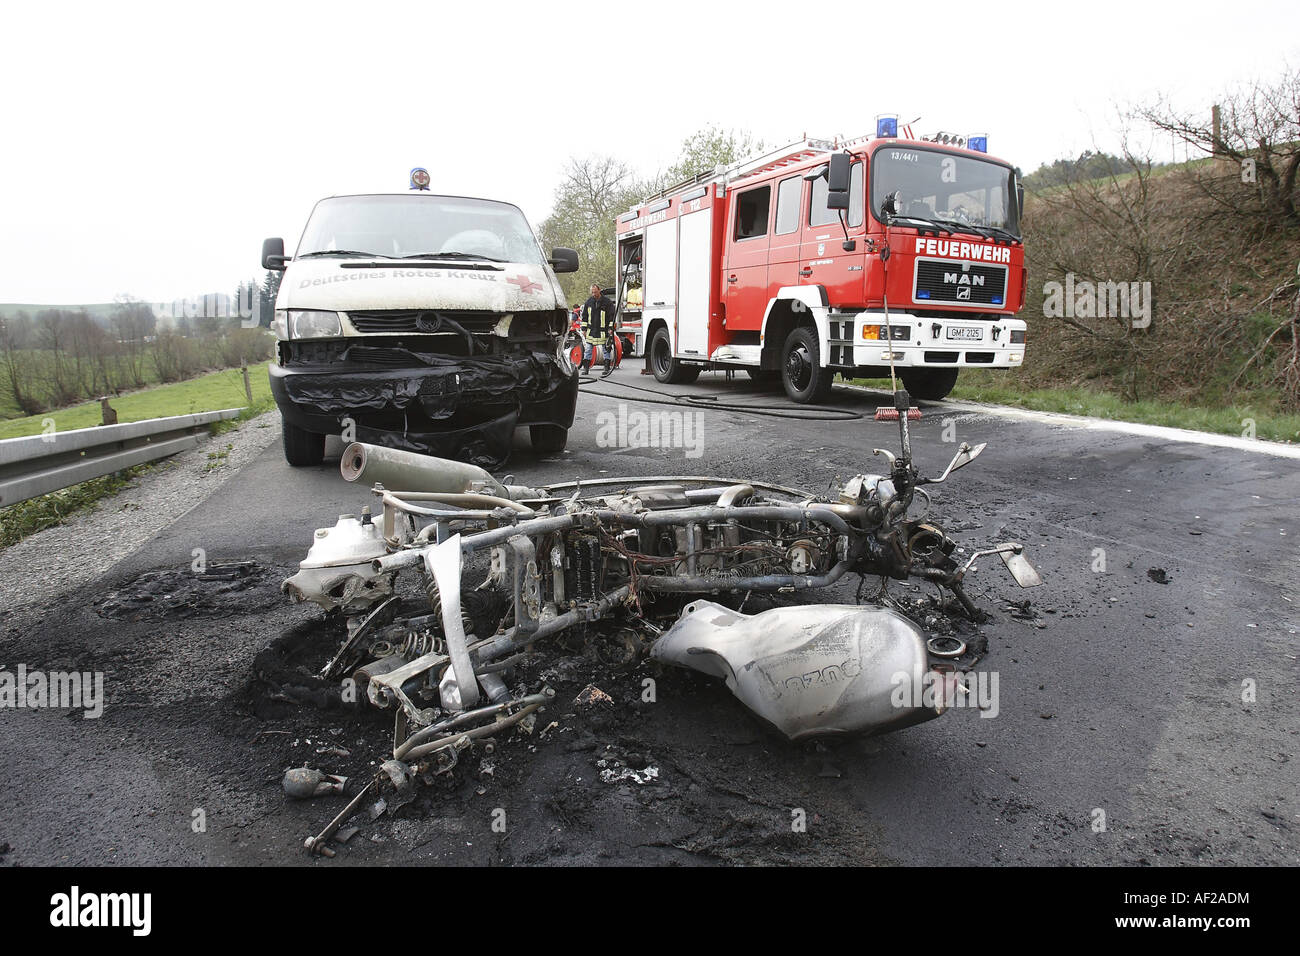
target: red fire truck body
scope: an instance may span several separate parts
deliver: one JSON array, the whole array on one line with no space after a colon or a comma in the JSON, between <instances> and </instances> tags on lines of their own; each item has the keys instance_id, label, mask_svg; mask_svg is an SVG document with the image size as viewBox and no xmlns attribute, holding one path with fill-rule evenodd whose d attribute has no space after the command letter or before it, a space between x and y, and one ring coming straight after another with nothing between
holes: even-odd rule
<instances>
[{"instance_id":1,"label":"red fire truck body","mask_svg":"<svg viewBox=\"0 0 1300 956\"><path fill-rule=\"evenodd\" d=\"M984 153L923 140L873 137L839 144L809 140L732 167L698 176L649 199L616 221L620 331L662 383L691 381L705 368L744 368L756 380L781 378L790 397L805 402L825 400L834 375L873 378L889 374L890 359L914 398L939 399L952 389L959 367L1012 368L1024 362L1025 323L1014 317L1024 303L1026 276L1018 216L1023 194L1015 168ZM829 182L848 168L847 192Z\"/></svg>"}]
</instances>

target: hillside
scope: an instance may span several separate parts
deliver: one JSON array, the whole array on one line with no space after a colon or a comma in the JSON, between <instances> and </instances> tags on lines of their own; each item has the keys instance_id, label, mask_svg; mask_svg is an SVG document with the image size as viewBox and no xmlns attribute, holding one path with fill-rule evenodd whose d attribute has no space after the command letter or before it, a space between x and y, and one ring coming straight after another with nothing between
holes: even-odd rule
<instances>
[{"instance_id":1,"label":"hillside","mask_svg":"<svg viewBox=\"0 0 1300 956\"><path fill-rule=\"evenodd\" d=\"M1296 322L1300 316L1297 265L1300 261L1300 230L1276 227L1260 217L1234 163L1204 161L1149 171L1055 185L1028 193L1024 222L1030 288L1022 315L1030 325L1027 366L1000 379L1006 385L1028 389L1088 387L1117 394L1128 401L1157 399L1201 406L1252 405L1269 412L1300 412L1300 364L1297 360ZM1143 318L1092 315L1084 300L1069 304L1049 283L1083 292L1086 283L1149 283L1152 306L1148 326Z\"/></svg>"},{"instance_id":2,"label":"hillside","mask_svg":"<svg viewBox=\"0 0 1300 956\"><path fill-rule=\"evenodd\" d=\"M94 320L102 324L110 323L114 310L118 308L117 303L71 304L44 304L0 303L0 317L15 316L22 312L32 316L48 310L56 310L72 312L85 312Z\"/></svg>"}]
</instances>

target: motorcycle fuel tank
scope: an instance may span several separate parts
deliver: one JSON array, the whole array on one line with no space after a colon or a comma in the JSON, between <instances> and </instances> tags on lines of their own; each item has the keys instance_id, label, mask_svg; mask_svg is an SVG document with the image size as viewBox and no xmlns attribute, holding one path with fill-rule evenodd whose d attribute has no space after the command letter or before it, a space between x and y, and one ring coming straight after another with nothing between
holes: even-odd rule
<instances>
[{"instance_id":1,"label":"motorcycle fuel tank","mask_svg":"<svg viewBox=\"0 0 1300 956\"><path fill-rule=\"evenodd\" d=\"M937 717L945 710L944 694L928 702L909 692L924 682L929 666L925 635L907 619L889 609L843 605L811 605L773 608L750 616L702 599L689 604L676 622L650 648L653 658L724 679L730 689L751 711L792 740L852 732L871 734L894 730Z\"/></svg>"}]
</instances>

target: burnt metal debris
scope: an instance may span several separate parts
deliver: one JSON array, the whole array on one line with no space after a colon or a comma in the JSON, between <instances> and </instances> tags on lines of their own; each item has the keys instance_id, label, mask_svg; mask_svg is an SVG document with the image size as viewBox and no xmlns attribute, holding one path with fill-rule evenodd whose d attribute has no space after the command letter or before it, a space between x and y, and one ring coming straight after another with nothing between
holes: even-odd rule
<instances>
[{"instance_id":1,"label":"burnt metal debris","mask_svg":"<svg viewBox=\"0 0 1300 956\"><path fill-rule=\"evenodd\" d=\"M311 550L282 588L288 595L344 616L348 633L321 671L321 678L343 681L346 691L395 713L393 755L323 832L305 841L309 852L334 855L327 843L370 793L393 791L388 808L409 801L412 782L449 772L467 749L489 747L514 728L530 732L537 712L555 696L547 686L513 686L518 666L536 643L575 627L608 631L609 642L627 644L629 630L655 637L651 657L722 678L749 710L792 740L845 732L880 733L937 717L953 702L955 680L937 681L938 693L899 702L894 687L952 674L955 641L927 642L925 632L890 607L847 605L781 606L750 615L707 599L764 592L780 597L827 587L849 574L929 581L950 592L970 619L982 617L962 586L976 559L997 554L1023 588L1042 583L1017 542L1001 543L957 560L955 543L932 518L926 486L942 483L985 449L963 444L941 476L923 478L913 466L908 421L920 416L902 389L875 418L898 422L901 453L872 449L889 462L888 474L854 476L830 499L767 483L692 476L582 480L532 487L503 482L473 465L362 443L347 446L340 467L345 480L370 483L379 504L316 531ZM397 578L404 573L417 577L427 603L415 610L398 594Z\"/></svg>"}]
</instances>

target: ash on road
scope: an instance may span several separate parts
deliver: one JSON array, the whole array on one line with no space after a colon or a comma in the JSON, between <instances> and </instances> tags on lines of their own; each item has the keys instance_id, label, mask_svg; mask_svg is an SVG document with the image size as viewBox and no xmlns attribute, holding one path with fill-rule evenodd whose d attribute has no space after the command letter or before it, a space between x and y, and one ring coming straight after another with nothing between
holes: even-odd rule
<instances>
[{"instance_id":1,"label":"ash on road","mask_svg":"<svg viewBox=\"0 0 1300 956\"><path fill-rule=\"evenodd\" d=\"M350 797L289 802L279 787L284 770L305 764L352 777L348 795L371 775L391 744L391 715L347 708L312 676L337 643L339 626L278 593L319 527L370 502L368 490L342 482L334 459L317 469L291 470L264 430L244 427L224 469L204 475L201 495L150 498L152 474L140 482L138 515L109 501L95 514L32 540L0 557L6 603L0 669L103 671L107 701L101 719L45 709L0 709L0 762L5 768L0 834L7 865L110 863L218 864L547 863L1297 864L1300 858L1295 752L1300 723L1294 517L1300 461L1145 436L1074 429L931 404L912 434L918 466L933 474L952 456L945 439L991 443L982 458L936 490L936 514L966 548L997 540L1022 540L1046 585L1019 591L993 560L969 584L990 620L962 636L988 642L977 669L999 675L996 717L968 708L888 736L792 745L757 723L721 683L692 673L606 659L578 635L554 642L529 667L559 691L530 734L499 742L494 755L471 757L393 816L358 816L359 830L331 861L309 859L301 847ZM727 410L699 410L700 445L690 448L602 448L599 414L618 409L680 414L625 386L654 384L627 367L583 393L567 453L538 459L521 439L509 470L529 484L582 476L708 473L824 490L834 479L883 469L869 449L892 446L896 426L869 420L883 397L837 388L833 404L868 414L863 420L810 423ZM740 402L781 402L781 397L710 376L673 392ZM950 622L924 608L930 592L893 583L889 592L937 631ZM194 550L234 570L198 578L190 572ZM852 602L855 580L816 598Z\"/></svg>"}]
</instances>

